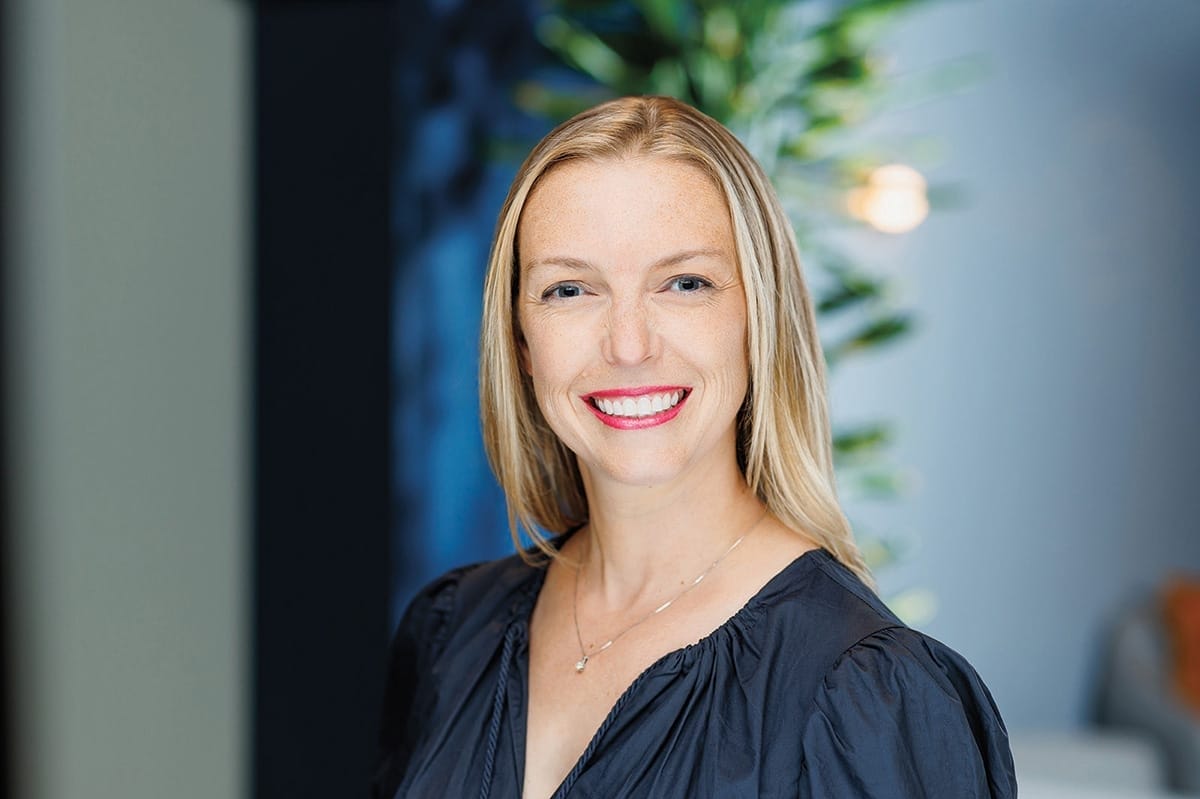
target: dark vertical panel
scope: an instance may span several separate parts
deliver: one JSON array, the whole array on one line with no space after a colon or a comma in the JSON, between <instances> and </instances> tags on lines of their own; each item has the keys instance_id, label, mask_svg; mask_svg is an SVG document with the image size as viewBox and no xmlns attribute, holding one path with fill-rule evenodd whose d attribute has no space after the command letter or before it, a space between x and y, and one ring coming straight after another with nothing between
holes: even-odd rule
<instances>
[{"instance_id":1,"label":"dark vertical panel","mask_svg":"<svg viewBox=\"0 0 1200 799\"><path fill-rule=\"evenodd\" d=\"M0 796L13 796L11 763L12 720L10 656L9 591L6 564L12 564L10 553L10 485L6 476L0 484L0 565L0 595ZM0 57L0 244L7 241L7 159L9 154L7 137L8 125L7 105L8 99L6 61ZM0 319L0 475L9 476L9 404L7 394L9 382L8 342L5 334L7 326ZM7 2L0 0L0 42L8 41ZM8 276L5 247L0 246L0 285L7 296Z\"/></svg>"},{"instance_id":2,"label":"dark vertical panel","mask_svg":"<svg viewBox=\"0 0 1200 799\"><path fill-rule=\"evenodd\" d=\"M365 796L368 789L387 635L389 496L388 353L390 274L388 215L390 80L392 60L390 5L380 2L329 0L325 2L259 3L255 11L254 140L255 174L255 487L254 794L258 799Z\"/></svg>"}]
</instances>

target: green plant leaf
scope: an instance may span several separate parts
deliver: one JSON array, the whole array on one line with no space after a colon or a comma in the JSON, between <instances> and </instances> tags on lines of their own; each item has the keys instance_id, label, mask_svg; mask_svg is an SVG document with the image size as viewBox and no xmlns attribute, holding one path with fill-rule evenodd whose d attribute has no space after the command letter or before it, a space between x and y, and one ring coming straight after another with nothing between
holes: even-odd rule
<instances>
[{"instance_id":1,"label":"green plant leaf","mask_svg":"<svg viewBox=\"0 0 1200 799\"><path fill-rule=\"evenodd\" d=\"M883 286L881 282L861 277L848 277L842 279L834 288L821 296L818 301L817 306L819 314L827 315L881 296L883 291Z\"/></svg>"},{"instance_id":2,"label":"green plant leaf","mask_svg":"<svg viewBox=\"0 0 1200 799\"><path fill-rule=\"evenodd\" d=\"M843 457L873 454L891 442L892 436L891 428L883 423L875 423L851 430L841 431L833 436L833 447L836 454Z\"/></svg>"},{"instance_id":3,"label":"green plant leaf","mask_svg":"<svg viewBox=\"0 0 1200 799\"><path fill-rule=\"evenodd\" d=\"M906 493L909 488L909 481L900 470L879 467L870 469L866 468L847 470L844 481L845 487L860 499L867 500L892 500Z\"/></svg>"},{"instance_id":4,"label":"green plant leaf","mask_svg":"<svg viewBox=\"0 0 1200 799\"><path fill-rule=\"evenodd\" d=\"M834 361L839 360L854 352L876 347L892 342L910 331L912 327L911 315L904 313L897 313L871 321L856 333L826 351L826 358Z\"/></svg>"},{"instance_id":5,"label":"green plant leaf","mask_svg":"<svg viewBox=\"0 0 1200 799\"><path fill-rule=\"evenodd\" d=\"M544 45L563 56L569 63L603 84L620 85L626 81L626 62L599 37L562 16L550 14L542 18L537 25L537 35Z\"/></svg>"}]
</instances>

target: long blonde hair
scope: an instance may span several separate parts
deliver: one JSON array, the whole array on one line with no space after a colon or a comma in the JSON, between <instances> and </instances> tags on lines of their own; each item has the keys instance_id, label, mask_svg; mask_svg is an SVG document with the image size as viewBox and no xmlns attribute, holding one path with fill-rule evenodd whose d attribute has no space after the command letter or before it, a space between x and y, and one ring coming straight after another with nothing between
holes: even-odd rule
<instances>
[{"instance_id":1,"label":"long blonde hair","mask_svg":"<svg viewBox=\"0 0 1200 799\"><path fill-rule=\"evenodd\" d=\"M811 537L870 585L871 577L837 499L824 368L812 301L803 277L793 230L765 173L740 142L724 126L677 100L661 97L630 97L604 103L576 116L554 129L534 148L517 173L498 219L485 286L481 339L480 386L482 429L489 461L507 498L510 531L519 549L521 528L547 557L556 555L540 530L559 533L588 521L588 505L576 459L544 421L518 355L519 332L514 308L518 279L517 229L523 209L539 180L558 164L577 159L600 160L625 156L665 157L699 167L720 189L728 206L747 305L750 389L739 415L737 458L748 485L780 522Z\"/></svg>"}]
</instances>

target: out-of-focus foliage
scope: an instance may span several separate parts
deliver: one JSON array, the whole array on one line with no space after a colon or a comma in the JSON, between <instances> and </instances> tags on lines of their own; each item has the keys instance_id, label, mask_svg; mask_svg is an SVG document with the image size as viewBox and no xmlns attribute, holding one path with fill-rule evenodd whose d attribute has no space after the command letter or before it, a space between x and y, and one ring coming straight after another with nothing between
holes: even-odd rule
<instances>
[{"instance_id":1,"label":"out-of-focus foliage","mask_svg":"<svg viewBox=\"0 0 1200 799\"><path fill-rule=\"evenodd\" d=\"M831 241L833 233L855 224L845 209L846 191L861 184L870 170L898 154L856 142L850 133L896 97L876 45L879 35L899 14L924 0L558 0L546 3L537 28L538 38L568 69L520 84L516 101L527 111L558 121L609 97L634 94L659 94L677 97L727 125L747 144L773 180L792 218L817 298L827 360L831 366L899 341L914 328L913 314L895 304L886 271L860 266ZM893 438L890 424L877 422L835 431L835 448L843 491L857 499L892 499L904 491L904 474L888 462L887 449ZM898 544L886 537L866 535L861 542L870 562L877 569L898 558ZM927 78L924 87L904 87L909 96L937 92L963 82L964 70L953 65ZM931 196L952 196L952 190L935 187ZM928 607L927 599L909 604Z\"/></svg>"}]
</instances>

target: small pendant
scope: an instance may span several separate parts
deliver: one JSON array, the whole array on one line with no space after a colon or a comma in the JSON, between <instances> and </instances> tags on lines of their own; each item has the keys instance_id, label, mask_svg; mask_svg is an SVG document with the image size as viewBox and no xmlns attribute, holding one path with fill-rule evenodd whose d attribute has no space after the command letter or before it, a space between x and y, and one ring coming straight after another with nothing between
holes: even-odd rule
<instances>
[{"instance_id":1,"label":"small pendant","mask_svg":"<svg viewBox=\"0 0 1200 799\"><path fill-rule=\"evenodd\" d=\"M588 660L588 656L584 656L583 658L576 662L575 667L577 673L582 673L587 665Z\"/></svg>"}]
</instances>

